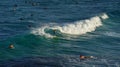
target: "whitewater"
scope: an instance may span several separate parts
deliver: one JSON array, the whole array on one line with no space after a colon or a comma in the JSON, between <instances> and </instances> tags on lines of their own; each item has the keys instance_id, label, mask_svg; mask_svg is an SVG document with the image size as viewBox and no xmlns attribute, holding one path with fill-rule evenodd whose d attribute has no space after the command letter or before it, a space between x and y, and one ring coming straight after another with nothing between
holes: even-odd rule
<instances>
[{"instance_id":1,"label":"whitewater","mask_svg":"<svg viewBox=\"0 0 120 67\"><path fill-rule=\"evenodd\" d=\"M101 14L98 16L93 17L88 19L77 21L73 23L65 24L64 25L56 24L58 25L54 24L56 25L47 24L44 26L36 28L32 28L34 29L31 31L32 34L45 36L48 37L56 37L51 35L50 34L45 32L46 29L58 30L62 33L64 34L79 35L86 34L84 33L95 31L97 27L103 26L102 25L102 20L104 20L108 18L108 15L106 13L102 13L104 14Z\"/></svg>"}]
</instances>

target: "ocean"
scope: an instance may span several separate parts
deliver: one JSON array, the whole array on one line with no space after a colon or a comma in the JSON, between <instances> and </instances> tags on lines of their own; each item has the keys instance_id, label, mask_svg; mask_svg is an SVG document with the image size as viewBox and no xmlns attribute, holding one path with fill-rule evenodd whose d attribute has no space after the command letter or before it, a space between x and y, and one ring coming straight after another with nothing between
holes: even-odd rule
<instances>
[{"instance_id":1,"label":"ocean","mask_svg":"<svg viewBox=\"0 0 120 67\"><path fill-rule=\"evenodd\" d=\"M120 23L120 0L0 0L0 67L120 67L120 27L119 29ZM80 59L80 55L87 56L92 56L95 58ZM12 44L15 47L12 50L9 46Z\"/></svg>"}]
</instances>

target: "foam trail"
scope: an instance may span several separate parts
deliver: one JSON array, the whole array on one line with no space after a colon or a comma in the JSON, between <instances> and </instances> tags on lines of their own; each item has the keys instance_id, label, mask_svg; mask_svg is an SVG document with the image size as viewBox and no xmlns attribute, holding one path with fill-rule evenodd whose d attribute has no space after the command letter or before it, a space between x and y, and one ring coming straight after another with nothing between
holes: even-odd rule
<instances>
[{"instance_id":1,"label":"foam trail","mask_svg":"<svg viewBox=\"0 0 120 67\"><path fill-rule=\"evenodd\" d=\"M41 27L33 30L32 33L38 35L44 35L48 37L54 37L48 33L45 33L45 29L56 29L60 31L62 33L76 35L81 35L86 33L89 32L95 31L96 28L100 26L102 26L102 21L100 20L105 19L109 18L108 17L107 14L103 13L105 14L99 15L101 16L96 16L89 19L78 21L75 22L70 24L66 24L62 26L58 25L52 26L50 25Z\"/></svg>"}]
</instances>

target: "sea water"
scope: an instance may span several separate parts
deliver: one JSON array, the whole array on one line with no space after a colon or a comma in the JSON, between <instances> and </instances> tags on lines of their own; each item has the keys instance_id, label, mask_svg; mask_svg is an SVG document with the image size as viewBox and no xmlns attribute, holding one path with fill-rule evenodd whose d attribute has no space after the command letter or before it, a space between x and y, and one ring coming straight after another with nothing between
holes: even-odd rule
<instances>
[{"instance_id":1,"label":"sea water","mask_svg":"<svg viewBox=\"0 0 120 67\"><path fill-rule=\"evenodd\" d=\"M19 64L21 64L25 67L120 67L120 30L119 25L120 27L120 0L0 0L0 67L19 67L17 66L23 67ZM78 57L81 55L88 56L94 56L94 58L92 59L88 59L82 60ZM9 47L10 43L14 45L14 49L10 49Z\"/></svg>"}]
</instances>

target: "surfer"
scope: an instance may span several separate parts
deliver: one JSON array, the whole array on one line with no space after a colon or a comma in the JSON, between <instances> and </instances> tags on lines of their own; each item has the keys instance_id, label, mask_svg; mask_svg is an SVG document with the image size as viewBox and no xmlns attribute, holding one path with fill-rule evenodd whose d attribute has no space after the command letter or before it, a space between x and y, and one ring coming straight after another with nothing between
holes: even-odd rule
<instances>
[{"instance_id":1,"label":"surfer","mask_svg":"<svg viewBox=\"0 0 120 67\"><path fill-rule=\"evenodd\" d=\"M53 33L56 34L57 32L57 30L55 29L53 29Z\"/></svg>"},{"instance_id":2,"label":"surfer","mask_svg":"<svg viewBox=\"0 0 120 67\"><path fill-rule=\"evenodd\" d=\"M91 59L95 57L92 56L86 56L80 55L80 59Z\"/></svg>"},{"instance_id":3,"label":"surfer","mask_svg":"<svg viewBox=\"0 0 120 67\"><path fill-rule=\"evenodd\" d=\"M10 44L9 47L10 49L14 49L15 48L13 44Z\"/></svg>"}]
</instances>

